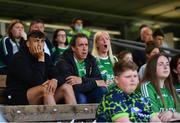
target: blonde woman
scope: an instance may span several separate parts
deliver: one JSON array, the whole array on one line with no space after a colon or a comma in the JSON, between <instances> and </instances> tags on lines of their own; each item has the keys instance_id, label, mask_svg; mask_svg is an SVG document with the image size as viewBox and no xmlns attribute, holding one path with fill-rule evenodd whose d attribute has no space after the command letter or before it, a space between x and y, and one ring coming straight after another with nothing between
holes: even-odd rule
<instances>
[{"instance_id":1,"label":"blonde woman","mask_svg":"<svg viewBox=\"0 0 180 123\"><path fill-rule=\"evenodd\" d=\"M101 75L103 79L108 85L112 83L114 78L113 66L114 64L117 60L117 59L114 55L113 57L112 50L110 41L110 37L108 33L106 32L97 32L94 36L93 47L92 51L92 55L96 57L97 63L101 73Z\"/></svg>"}]
</instances>

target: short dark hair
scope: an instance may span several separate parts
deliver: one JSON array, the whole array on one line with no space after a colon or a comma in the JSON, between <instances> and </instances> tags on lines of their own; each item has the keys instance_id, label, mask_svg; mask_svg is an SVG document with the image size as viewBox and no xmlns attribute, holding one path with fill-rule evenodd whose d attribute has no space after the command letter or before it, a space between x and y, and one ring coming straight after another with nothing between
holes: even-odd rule
<instances>
[{"instance_id":1,"label":"short dark hair","mask_svg":"<svg viewBox=\"0 0 180 123\"><path fill-rule=\"evenodd\" d=\"M132 61L127 61L121 60L115 63L113 69L115 77L116 76L120 75L121 73L127 70L133 70L133 71L138 69L138 66Z\"/></svg>"},{"instance_id":2,"label":"short dark hair","mask_svg":"<svg viewBox=\"0 0 180 123\"><path fill-rule=\"evenodd\" d=\"M153 37L160 36L164 37L164 33L163 30L159 29L156 29L153 34Z\"/></svg>"},{"instance_id":3,"label":"short dark hair","mask_svg":"<svg viewBox=\"0 0 180 123\"><path fill-rule=\"evenodd\" d=\"M30 27L35 24L40 23L44 24L44 21L40 19L36 19L38 20L35 20L30 23Z\"/></svg>"},{"instance_id":4,"label":"short dark hair","mask_svg":"<svg viewBox=\"0 0 180 123\"><path fill-rule=\"evenodd\" d=\"M120 52L117 56L118 60L122 60L125 56L125 55L129 54L133 54L132 53L130 50L124 50Z\"/></svg>"},{"instance_id":5,"label":"short dark hair","mask_svg":"<svg viewBox=\"0 0 180 123\"><path fill-rule=\"evenodd\" d=\"M71 40L70 46L72 47L73 45L73 48L76 44L77 37L78 38L87 38L88 39L86 35L82 33L77 33L79 34L74 35Z\"/></svg>"},{"instance_id":6,"label":"short dark hair","mask_svg":"<svg viewBox=\"0 0 180 123\"><path fill-rule=\"evenodd\" d=\"M40 38L45 38L45 34L43 32L36 30L32 30L34 31L29 32L27 36L27 39L31 38L29 37Z\"/></svg>"},{"instance_id":7,"label":"short dark hair","mask_svg":"<svg viewBox=\"0 0 180 123\"><path fill-rule=\"evenodd\" d=\"M81 20L83 23L83 20L79 17L75 17L77 18L73 18L72 23L73 24L75 24L77 20Z\"/></svg>"},{"instance_id":8,"label":"short dark hair","mask_svg":"<svg viewBox=\"0 0 180 123\"><path fill-rule=\"evenodd\" d=\"M150 54L155 48L159 48L155 42L153 41L148 41L145 46L145 50L146 54Z\"/></svg>"}]
</instances>

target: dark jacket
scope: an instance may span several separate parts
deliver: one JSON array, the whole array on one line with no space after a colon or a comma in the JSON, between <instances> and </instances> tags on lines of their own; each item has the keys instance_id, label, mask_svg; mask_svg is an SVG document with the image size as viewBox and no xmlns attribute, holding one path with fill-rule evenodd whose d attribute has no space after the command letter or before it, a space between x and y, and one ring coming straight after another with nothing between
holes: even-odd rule
<instances>
[{"instance_id":1,"label":"dark jacket","mask_svg":"<svg viewBox=\"0 0 180 123\"><path fill-rule=\"evenodd\" d=\"M73 86L75 91L81 92L83 93L91 91L96 88L97 88L97 84L96 84L95 80L102 80L100 72L96 63L96 61L94 57L92 55L88 54L86 60L85 58L86 74L83 78L82 76L82 84L77 84ZM65 78L69 76L78 76L78 72L74 58L73 53L71 49L69 49L64 52L59 61L56 65L56 67L58 70L60 77L59 75L58 81L62 81L65 82ZM63 75L63 79L62 77Z\"/></svg>"},{"instance_id":2,"label":"dark jacket","mask_svg":"<svg viewBox=\"0 0 180 123\"><path fill-rule=\"evenodd\" d=\"M3 73L0 73L1 74L7 74L7 66L10 62L12 58L12 57L15 53L19 51L20 46L20 42L17 42L13 40L8 37L4 37L0 42L0 69L4 68L3 69L5 70L1 72Z\"/></svg>"},{"instance_id":3,"label":"dark jacket","mask_svg":"<svg viewBox=\"0 0 180 123\"><path fill-rule=\"evenodd\" d=\"M139 68L146 63L146 54L144 50L142 51L143 50L133 49L132 52L133 57L133 61L137 64ZM146 44L143 42L145 41L142 41L140 37L139 38L138 37L136 41L142 43ZM145 47L145 46L144 45L144 47Z\"/></svg>"},{"instance_id":4,"label":"dark jacket","mask_svg":"<svg viewBox=\"0 0 180 123\"><path fill-rule=\"evenodd\" d=\"M18 96L18 95L23 93L26 94L27 90L32 87L40 85L49 79L56 78L57 74L57 72L50 58L46 53L45 56L45 62L39 62L35 57L31 55L26 45L22 46L24 47L21 47L20 51L14 55L11 62L8 67L8 71L6 83L7 88L6 91L7 95L14 95ZM12 98L14 98L13 96Z\"/></svg>"}]
</instances>

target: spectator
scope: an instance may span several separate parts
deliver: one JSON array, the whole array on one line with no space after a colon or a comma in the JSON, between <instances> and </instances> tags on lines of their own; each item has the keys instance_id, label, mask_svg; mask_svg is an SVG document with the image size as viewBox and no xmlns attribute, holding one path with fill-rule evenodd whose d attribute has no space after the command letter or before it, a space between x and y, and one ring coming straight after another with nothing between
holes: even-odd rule
<instances>
[{"instance_id":1,"label":"spectator","mask_svg":"<svg viewBox=\"0 0 180 123\"><path fill-rule=\"evenodd\" d=\"M41 20L35 20L31 22L29 29L29 31L37 30L43 32L43 34L45 30L45 26L43 21ZM46 53L51 56L52 52L53 46L48 38L46 36L45 41L44 47L45 53Z\"/></svg>"},{"instance_id":2,"label":"spectator","mask_svg":"<svg viewBox=\"0 0 180 123\"><path fill-rule=\"evenodd\" d=\"M137 87L139 83L138 75L137 70L137 66L134 62L130 61L120 61L116 63L115 63L114 67L115 81L116 85L114 89L110 90L110 92L104 96L99 106L98 107L96 115L97 122L147 122L152 121L152 122L156 121L160 121L156 114L155 115L152 111L151 106L147 98L143 98L140 92L135 90Z\"/></svg>"},{"instance_id":3,"label":"spectator","mask_svg":"<svg viewBox=\"0 0 180 123\"><path fill-rule=\"evenodd\" d=\"M133 57L131 52L127 50L124 50L120 52L117 57L119 62L121 60L128 61L133 61Z\"/></svg>"},{"instance_id":4,"label":"spectator","mask_svg":"<svg viewBox=\"0 0 180 123\"><path fill-rule=\"evenodd\" d=\"M144 83L141 86L141 91L144 97L145 97L149 98L152 105L153 112L158 113L158 116L162 122L167 122L173 120L178 120L180 119L180 115L179 110L180 112L180 108L179 103L180 105L179 99L173 86L172 77L171 79L170 73L170 69L169 62L168 58L164 55L160 54L155 54L148 62L146 68L145 74L142 82Z\"/></svg>"},{"instance_id":5,"label":"spectator","mask_svg":"<svg viewBox=\"0 0 180 123\"><path fill-rule=\"evenodd\" d=\"M55 64L56 64L59 58L68 47L68 44L66 39L67 39L66 33L65 30L61 29L57 29L57 31L56 29L53 35L53 39L52 42L54 46L53 50L52 59Z\"/></svg>"},{"instance_id":6,"label":"spectator","mask_svg":"<svg viewBox=\"0 0 180 123\"><path fill-rule=\"evenodd\" d=\"M150 27L146 26L147 27L143 27L140 31L140 42L147 43L145 42L152 41L153 40L152 33L152 31Z\"/></svg>"},{"instance_id":7,"label":"spectator","mask_svg":"<svg viewBox=\"0 0 180 123\"><path fill-rule=\"evenodd\" d=\"M21 49L17 54L15 54L9 67L6 82L7 89L6 90L7 103L11 105L19 105L34 104L34 105L41 104L54 105L65 95L67 98L67 95L73 95L73 90L72 88L68 88L66 85L62 85L61 81L60 80L57 84L57 72L51 61L49 55L45 54L43 50L45 37L43 32L38 31L31 31L28 35L26 44ZM69 98L69 101L73 102L73 100L76 104L75 95L74 97L74 101L73 98Z\"/></svg>"},{"instance_id":8,"label":"spectator","mask_svg":"<svg viewBox=\"0 0 180 123\"><path fill-rule=\"evenodd\" d=\"M152 33L152 32L151 28L146 25L142 27L140 31L140 36L137 40L137 42L145 43L153 40ZM132 51L133 55L134 61L139 67L143 65L144 63L145 65L146 59L146 55L144 51L136 50L134 50Z\"/></svg>"},{"instance_id":9,"label":"spectator","mask_svg":"<svg viewBox=\"0 0 180 123\"><path fill-rule=\"evenodd\" d=\"M112 50L110 41L110 37L108 33L106 32L97 32L94 36L93 46L92 53L92 54L96 59L98 66L99 69L101 73L101 75L104 81L109 85L113 83L114 75L113 71L113 67L114 63L118 60L117 59L114 55L113 57Z\"/></svg>"},{"instance_id":10,"label":"spectator","mask_svg":"<svg viewBox=\"0 0 180 123\"><path fill-rule=\"evenodd\" d=\"M98 103L101 99L101 98L104 93L103 91L106 85L102 79L97 65L94 57L88 53L88 40L86 36L86 35L80 33L74 36L70 45L70 48L64 52L60 60L56 65L59 71L59 75L65 77L64 82L68 84L73 86L77 101L77 103Z\"/></svg>"},{"instance_id":11,"label":"spectator","mask_svg":"<svg viewBox=\"0 0 180 123\"><path fill-rule=\"evenodd\" d=\"M158 47L160 47L169 48L169 47L165 41L164 40L164 32L160 29L156 29L153 34L153 36L154 40ZM167 53L171 53L169 51L165 51Z\"/></svg>"},{"instance_id":12,"label":"spectator","mask_svg":"<svg viewBox=\"0 0 180 123\"><path fill-rule=\"evenodd\" d=\"M24 25L22 21L18 20L12 20L8 28L8 36L4 37L0 43L0 74L7 74L7 67L10 62L12 57L15 53L19 51L20 47L20 42L22 42L22 40L26 40L26 33L24 31Z\"/></svg>"},{"instance_id":13,"label":"spectator","mask_svg":"<svg viewBox=\"0 0 180 123\"><path fill-rule=\"evenodd\" d=\"M83 20L80 18L74 18L72 21L71 29L68 33L68 43L70 43L73 36L77 34L77 33L81 33L85 34L89 39L91 35L91 32L90 31L83 28Z\"/></svg>"},{"instance_id":14,"label":"spectator","mask_svg":"<svg viewBox=\"0 0 180 123\"><path fill-rule=\"evenodd\" d=\"M170 62L170 66L173 79L173 82L177 92L180 94L180 54L176 54L178 55L173 56Z\"/></svg>"},{"instance_id":15,"label":"spectator","mask_svg":"<svg viewBox=\"0 0 180 123\"><path fill-rule=\"evenodd\" d=\"M160 49L159 48L154 41L150 41L146 43L145 50L147 61L153 56L159 53L160 53ZM146 67L146 64L145 64L141 66L139 70L139 74L138 72L140 80L143 78Z\"/></svg>"}]
</instances>

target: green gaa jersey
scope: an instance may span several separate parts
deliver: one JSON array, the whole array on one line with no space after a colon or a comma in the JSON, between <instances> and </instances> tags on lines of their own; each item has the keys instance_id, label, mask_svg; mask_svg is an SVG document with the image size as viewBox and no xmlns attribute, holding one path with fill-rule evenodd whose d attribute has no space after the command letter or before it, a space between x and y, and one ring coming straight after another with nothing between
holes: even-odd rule
<instances>
[{"instance_id":1,"label":"green gaa jersey","mask_svg":"<svg viewBox=\"0 0 180 123\"><path fill-rule=\"evenodd\" d=\"M85 62L83 61L79 62L81 61L77 61L74 57L76 65L78 72L78 76L81 77L85 76L86 74Z\"/></svg>"},{"instance_id":2,"label":"green gaa jersey","mask_svg":"<svg viewBox=\"0 0 180 123\"><path fill-rule=\"evenodd\" d=\"M109 58L110 57L102 58L100 57L95 59L97 59L98 68L100 69L101 75L103 79L103 80L107 81L108 80L113 81L114 77L113 67L112 63Z\"/></svg>"},{"instance_id":3,"label":"green gaa jersey","mask_svg":"<svg viewBox=\"0 0 180 123\"><path fill-rule=\"evenodd\" d=\"M64 48L61 48L57 47L59 48L55 48L51 49L54 51L52 52L58 55L62 55L64 51L68 48L68 46Z\"/></svg>"},{"instance_id":4,"label":"green gaa jersey","mask_svg":"<svg viewBox=\"0 0 180 123\"><path fill-rule=\"evenodd\" d=\"M173 99L169 91L167 90L169 89L163 88L160 89L162 95L164 99L164 102L166 106L166 107L165 109L159 95L158 94L155 89L151 82L150 81L146 83L143 83L141 86L141 92L143 96L149 98L152 104L152 108L153 112L160 112L170 110L174 111L175 109L175 107ZM180 110L180 107L177 109Z\"/></svg>"},{"instance_id":5,"label":"green gaa jersey","mask_svg":"<svg viewBox=\"0 0 180 123\"><path fill-rule=\"evenodd\" d=\"M151 106L148 99L142 96L140 92L133 92L132 94L128 94L124 92L119 88L116 85L113 90L112 88L105 96L104 95L102 101L98 107L96 114L96 118L97 122L112 122L118 119L119 118L127 116L131 122L149 122L151 117L153 113L151 109Z\"/></svg>"}]
</instances>

